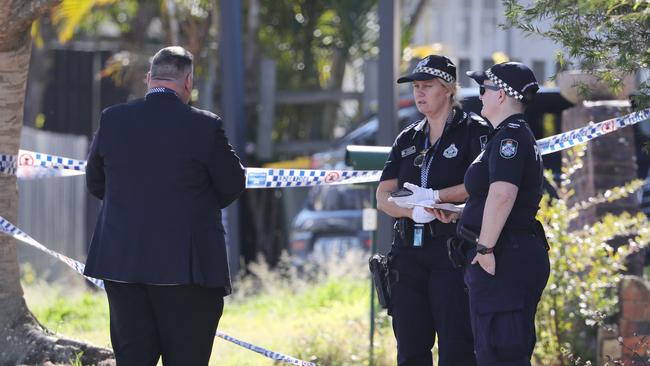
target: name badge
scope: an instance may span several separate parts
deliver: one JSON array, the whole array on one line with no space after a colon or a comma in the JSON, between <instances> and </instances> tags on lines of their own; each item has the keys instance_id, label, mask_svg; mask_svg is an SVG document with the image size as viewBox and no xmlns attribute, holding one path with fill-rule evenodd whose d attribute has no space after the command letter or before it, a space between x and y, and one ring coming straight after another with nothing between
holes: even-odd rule
<instances>
[{"instance_id":1,"label":"name badge","mask_svg":"<svg viewBox=\"0 0 650 366\"><path fill-rule=\"evenodd\" d=\"M401 151L401 157L403 158L410 155L414 154L416 151L416 147L414 146L412 146L408 148Z\"/></svg>"}]
</instances>

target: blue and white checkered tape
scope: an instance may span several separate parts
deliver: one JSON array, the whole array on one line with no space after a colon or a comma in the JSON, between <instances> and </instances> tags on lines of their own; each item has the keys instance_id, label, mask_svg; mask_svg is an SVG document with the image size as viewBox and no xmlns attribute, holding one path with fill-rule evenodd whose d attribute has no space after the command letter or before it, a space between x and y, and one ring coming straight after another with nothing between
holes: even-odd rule
<instances>
[{"instance_id":1,"label":"blue and white checkered tape","mask_svg":"<svg viewBox=\"0 0 650 366\"><path fill-rule=\"evenodd\" d=\"M308 187L327 184L327 185L361 183L378 181L382 171L330 170L279 169L253 168L246 168L246 188L267 188L290 187Z\"/></svg>"},{"instance_id":2,"label":"blue and white checkered tape","mask_svg":"<svg viewBox=\"0 0 650 366\"><path fill-rule=\"evenodd\" d=\"M50 255L63 262L79 274L83 275L85 264L70 258L46 247L28 235L23 231L0 215L0 232L9 235L22 242L38 249ZM317 364L297 359L293 357L265 349L265 348L248 343L220 332L216 332L216 336L262 355L273 360L295 365L308 366L318 366ZM100 288L104 289L104 284L102 280L86 276L83 276L88 280Z\"/></svg>"},{"instance_id":3,"label":"blue and white checkered tape","mask_svg":"<svg viewBox=\"0 0 650 366\"><path fill-rule=\"evenodd\" d=\"M32 179L41 178L80 175L85 174L86 161L82 160L72 159L59 156L46 154L25 150L19 150L18 155L0 155L0 173L15 175L20 179Z\"/></svg>"},{"instance_id":4,"label":"blue and white checkered tape","mask_svg":"<svg viewBox=\"0 0 650 366\"><path fill-rule=\"evenodd\" d=\"M322 185L364 183L380 181L381 171L329 170L246 168L246 188L308 187ZM82 160L71 159L58 156L20 150L19 156L7 155L0 155L0 173L9 174L16 174L21 179L31 179L52 176L62 176L84 174L86 162ZM620 117L608 120L538 140L537 142L540 154L544 155L570 148L621 128L650 119L650 108Z\"/></svg>"},{"instance_id":5,"label":"blue and white checkered tape","mask_svg":"<svg viewBox=\"0 0 650 366\"><path fill-rule=\"evenodd\" d=\"M49 249L31 237L0 215L0 232L4 233L13 237L18 240L38 249L60 260L78 273L83 275L85 264ZM87 279L94 284L103 289L104 288L103 281L92 277L84 276Z\"/></svg>"},{"instance_id":6,"label":"blue and white checkered tape","mask_svg":"<svg viewBox=\"0 0 650 366\"><path fill-rule=\"evenodd\" d=\"M619 129L650 119L650 110L649 108L620 117L611 119L549 137L538 140L537 143L541 154L543 155L563 150L591 140Z\"/></svg>"}]
</instances>

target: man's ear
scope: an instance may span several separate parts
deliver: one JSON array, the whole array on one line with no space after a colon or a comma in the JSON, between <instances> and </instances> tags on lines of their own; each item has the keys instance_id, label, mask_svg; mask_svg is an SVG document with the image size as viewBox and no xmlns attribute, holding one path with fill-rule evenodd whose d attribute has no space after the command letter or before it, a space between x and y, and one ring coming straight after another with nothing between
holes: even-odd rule
<instances>
[{"instance_id":1,"label":"man's ear","mask_svg":"<svg viewBox=\"0 0 650 366\"><path fill-rule=\"evenodd\" d=\"M187 77L186 75L184 86L187 92L191 94L192 89L193 85L193 78L192 73L188 73Z\"/></svg>"},{"instance_id":2,"label":"man's ear","mask_svg":"<svg viewBox=\"0 0 650 366\"><path fill-rule=\"evenodd\" d=\"M499 89L499 103L505 103L507 99L507 95L503 89Z\"/></svg>"},{"instance_id":3,"label":"man's ear","mask_svg":"<svg viewBox=\"0 0 650 366\"><path fill-rule=\"evenodd\" d=\"M149 86L151 79L151 73L149 70L146 74L145 78L145 82L147 86Z\"/></svg>"}]
</instances>

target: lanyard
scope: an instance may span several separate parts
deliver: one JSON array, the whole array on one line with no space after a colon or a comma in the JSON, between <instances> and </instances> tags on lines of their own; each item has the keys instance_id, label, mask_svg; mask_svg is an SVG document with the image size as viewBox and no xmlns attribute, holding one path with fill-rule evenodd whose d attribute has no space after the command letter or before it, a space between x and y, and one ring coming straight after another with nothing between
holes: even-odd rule
<instances>
[{"instance_id":1,"label":"lanyard","mask_svg":"<svg viewBox=\"0 0 650 366\"><path fill-rule=\"evenodd\" d=\"M450 125L455 115L455 111L456 110L452 109L448 116L442 133L431 149L432 151L428 160L425 154L425 161L422 165L421 170L421 187L427 188L428 178L430 168L432 162L441 142L442 138ZM429 148L429 127L428 122L424 130L425 138L424 148L425 150ZM429 155L428 151L426 155Z\"/></svg>"}]
</instances>

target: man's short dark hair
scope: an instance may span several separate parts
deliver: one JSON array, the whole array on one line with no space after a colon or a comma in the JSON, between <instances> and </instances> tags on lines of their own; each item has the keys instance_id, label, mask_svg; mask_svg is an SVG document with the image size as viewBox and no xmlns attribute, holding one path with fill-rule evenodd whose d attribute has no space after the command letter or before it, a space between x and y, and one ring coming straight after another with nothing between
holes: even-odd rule
<instances>
[{"instance_id":1,"label":"man's short dark hair","mask_svg":"<svg viewBox=\"0 0 650 366\"><path fill-rule=\"evenodd\" d=\"M178 46L171 46L159 50L154 56L151 63L150 75L152 80L179 80L185 77L188 73L192 71L193 55L188 51L182 47Z\"/></svg>"}]
</instances>

